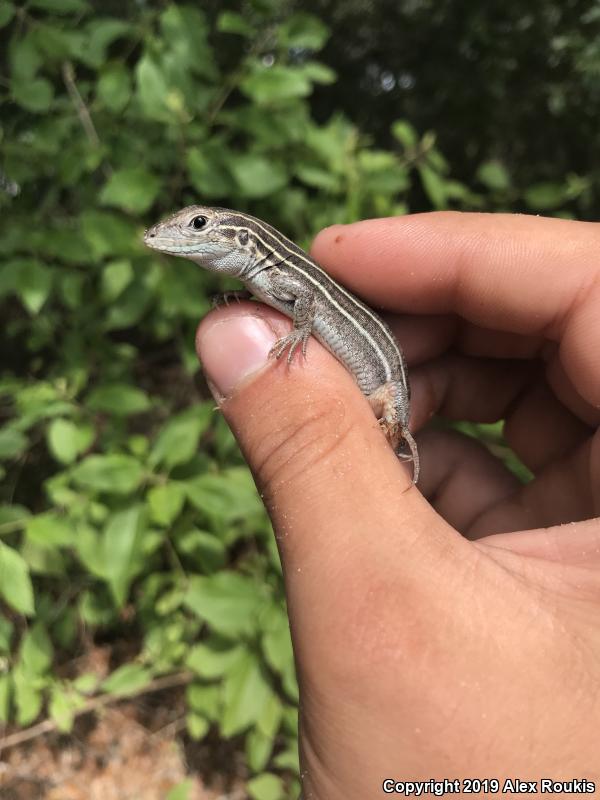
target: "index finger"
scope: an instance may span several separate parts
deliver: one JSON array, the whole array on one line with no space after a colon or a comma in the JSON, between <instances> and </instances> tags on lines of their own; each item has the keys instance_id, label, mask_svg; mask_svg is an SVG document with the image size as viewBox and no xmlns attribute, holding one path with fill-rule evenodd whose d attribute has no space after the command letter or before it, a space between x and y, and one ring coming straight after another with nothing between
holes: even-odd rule
<instances>
[{"instance_id":1,"label":"index finger","mask_svg":"<svg viewBox=\"0 0 600 800\"><path fill-rule=\"evenodd\" d=\"M333 275L373 305L403 312L430 314L455 313L474 325L526 335L537 335L559 343L559 357L564 370L585 401L600 408L600 348L594 344L600 340L600 267L599 262L600 230L596 224L521 215L437 212L333 226L318 234L311 253Z\"/></svg>"}]
</instances>

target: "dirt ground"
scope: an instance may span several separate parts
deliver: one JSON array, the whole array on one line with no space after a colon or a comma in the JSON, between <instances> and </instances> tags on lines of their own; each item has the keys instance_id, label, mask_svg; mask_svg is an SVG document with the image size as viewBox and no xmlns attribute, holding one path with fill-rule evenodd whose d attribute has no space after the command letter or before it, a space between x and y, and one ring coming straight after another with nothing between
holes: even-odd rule
<instances>
[{"instance_id":1,"label":"dirt ground","mask_svg":"<svg viewBox=\"0 0 600 800\"><path fill-rule=\"evenodd\" d=\"M71 734L44 733L27 742L0 751L0 800L167 800L170 791L185 781L188 792L177 793L172 800L245 800L243 758L235 742L225 743L210 735L198 743L191 741L185 731L184 688L180 687L125 700L78 717Z\"/></svg>"},{"instance_id":2,"label":"dirt ground","mask_svg":"<svg viewBox=\"0 0 600 800\"><path fill-rule=\"evenodd\" d=\"M106 709L95 719L89 714L87 720L79 720L70 736L48 734L8 751L0 756L0 797L4 800L165 800L170 790L185 780L190 782L186 800L244 800L243 782L232 774L236 759L232 753L233 763L219 765L224 756L211 754L211 747L186 743L177 729L184 726L166 710L155 714L150 728L146 709L140 711L138 700ZM222 765L227 771L218 773Z\"/></svg>"}]
</instances>

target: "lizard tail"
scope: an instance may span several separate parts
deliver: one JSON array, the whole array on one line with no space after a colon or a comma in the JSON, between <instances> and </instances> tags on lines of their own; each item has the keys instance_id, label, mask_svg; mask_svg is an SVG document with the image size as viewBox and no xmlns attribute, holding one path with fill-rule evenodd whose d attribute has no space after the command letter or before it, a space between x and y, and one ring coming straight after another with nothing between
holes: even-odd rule
<instances>
[{"instance_id":1,"label":"lizard tail","mask_svg":"<svg viewBox=\"0 0 600 800\"><path fill-rule=\"evenodd\" d=\"M411 453L413 464L413 480L412 478L413 485L416 485L419 477L420 467L420 461L416 442L411 433L407 427L403 427L401 430L402 438L406 441Z\"/></svg>"}]
</instances>

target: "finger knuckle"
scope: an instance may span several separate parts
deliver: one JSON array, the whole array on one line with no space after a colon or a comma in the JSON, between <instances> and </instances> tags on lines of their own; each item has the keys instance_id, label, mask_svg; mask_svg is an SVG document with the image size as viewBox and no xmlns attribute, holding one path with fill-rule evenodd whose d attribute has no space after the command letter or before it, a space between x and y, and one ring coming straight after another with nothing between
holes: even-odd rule
<instances>
[{"instance_id":1,"label":"finger knuckle","mask_svg":"<svg viewBox=\"0 0 600 800\"><path fill-rule=\"evenodd\" d=\"M323 462L332 459L351 431L352 426L347 417L344 403L340 400L328 398L312 398L308 404L305 398L287 400L284 408L264 409L273 422L260 440L254 443L248 455L260 484L266 494L275 492L288 483L301 481Z\"/></svg>"}]
</instances>

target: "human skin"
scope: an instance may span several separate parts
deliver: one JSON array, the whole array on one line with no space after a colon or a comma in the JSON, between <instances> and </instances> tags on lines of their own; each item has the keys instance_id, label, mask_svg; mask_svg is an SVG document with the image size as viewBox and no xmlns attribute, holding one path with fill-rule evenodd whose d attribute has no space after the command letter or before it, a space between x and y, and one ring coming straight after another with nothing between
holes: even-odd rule
<instances>
[{"instance_id":1,"label":"human skin","mask_svg":"<svg viewBox=\"0 0 600 800\"><path fill-rule=\"evenodd\" d=\"M351 375L313 338L305 359L296 358L291 366L266 358L275 340L289 329L290 321L266 307L248 302L211 312L198 329L198 353L214 393L245 454L272 518L282 559L300 690L300 735L304 800L367 800L384 796L381 781L455 778L600 779L600 433L600 227L593 224L515 215L433 213L335 226L320 232L311 251L324 268L373 307L384 308L410 364L413 431L422 429L432 415L487 423L504 418L507 443L536 477L524 486L480 443L447 430L425 429L418 435L422 475L417 488L411 486L411 469L395 457Z\"/></svg>"}]
</instances>

